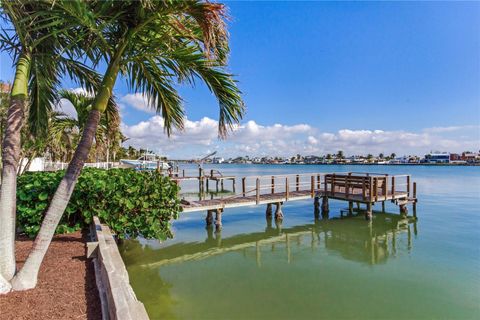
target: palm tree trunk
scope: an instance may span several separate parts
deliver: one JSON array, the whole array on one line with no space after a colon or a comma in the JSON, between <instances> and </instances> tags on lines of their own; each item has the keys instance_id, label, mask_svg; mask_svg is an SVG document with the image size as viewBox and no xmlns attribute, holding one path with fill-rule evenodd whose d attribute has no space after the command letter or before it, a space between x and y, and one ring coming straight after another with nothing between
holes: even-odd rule
<instances>
[{"instance_id":1,"label":"palm tree trunk","mask_svg":"<svg viewBox=\"0 0 480 320\"><path fill-rule=\"evenodd\" d=\"M16 185L17 169L21 147L20 143L21 131L23 124L26 101L28 96L28 82L30 70L30 57L27 53L22 53L17 63L15 77L11 93L11 98L7 116L5 135L2 147L2 182L0 194L0 273L5 280L10 281L15 273L15 231L16 209Z\"/></svg>"},{"instance_id":2,"label":"palm tree trunk","mask_svg":"<svg viewBox=\"0 0 480 320\"><path fill-rule=\"evenodd\" d=\"M20 173L20 175L22 175L29 170L31 165L33 161L36 157L37 156L37 152L35 151L33 151L31 155L28 159L27 162L23 168L23 169Z\"/></svg>"},{"instance_id":3,"label":"palm tree trunk","mask_svg":"<svg viewBox=\"0 0 480 320\"><path fill-rule=\"evenodd\" d=\"M126 47L126 42L122 42L119 46L105 73L102 83L101 88L97 94L93 103L83 130L81 139L76 149L72 159L63 178L60 183L53 197L31 251L24 265L11 281L12 289L17 291L30 289L36 286L39 269L54 234L56 228L67 206L83 166L89 155L100 119L101 115L105 110L112 93L120 67L121 59L123 51Z\"/></svg>"},{"instance_id":4,"label":"palm tree trunk","mask_svg":"<svg viewBox=\"0 0 480 320\"><path fill-rule=\"evenodd\" d=\"M50 244L56 228L67 206L79 176L90 151L99 121L101 114L100 110L91 110L81 139L67 170L56 191L43 221L39 232L36 238L32 249L22 269L17 274L12 281L12 288L15 290L24 290L34 288L36 285L39 268Z\"/></svg>"}]
</instances>

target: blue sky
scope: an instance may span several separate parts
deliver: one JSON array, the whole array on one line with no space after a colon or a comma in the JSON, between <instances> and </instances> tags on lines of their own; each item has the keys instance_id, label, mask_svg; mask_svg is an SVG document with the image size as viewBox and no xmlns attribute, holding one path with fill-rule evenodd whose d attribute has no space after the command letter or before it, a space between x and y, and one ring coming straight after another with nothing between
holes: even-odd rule
<instances>
[{"instance_id":1,"label":"blue sky","mask_svg":"<svg viewBox=\"0 0 480 320\"><path fill-rule=\"evenodd\" d=\"M437 149L455 151L480 148L480 3L433 2L227 2L232 19L229 23L231 42L230 72L236 74L247 106L247 113L240 129L226 142L217 142L214 132L218 111L216 100L200 82L195 89L180 88L190 122L185 132L168 141L161 131L161 119L138 109L143 109L140 96L130 96L123 81L117 81L116 93L123 108L122 113L125 130L132 138L129 143L146 146L163 153L179 157L198 154L217 149L226 156L237 154L276 154L333 152L341 148L349 153L372 152L422 153ZM0 78L7 79L11 76L10 62L2 55ZM206 139L192 139L200 134Z\"/></svg>"}]
</instances>

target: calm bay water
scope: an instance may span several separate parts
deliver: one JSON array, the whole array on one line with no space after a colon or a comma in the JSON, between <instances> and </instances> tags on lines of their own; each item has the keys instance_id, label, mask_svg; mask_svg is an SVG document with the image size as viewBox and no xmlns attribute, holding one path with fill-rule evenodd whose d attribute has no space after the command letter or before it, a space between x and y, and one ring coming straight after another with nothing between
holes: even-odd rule
<instances>
[{"instance_id":1,"label":"calm bay water","mask_svg":"<svg viewBox=\"0 0 480 320\"><path fill-rule=\"evenodd\" d=\"M330 201L330 216L315 220L312 200L286 203L283 209L285 218L281 225L266 221L264 206L227 209L223 215L223 230L219 233L205 228L205 212L182 214L174 224L175 238L164 242L139 240L126 241L120 248L136 295L145 305L152 319L434 319L479 319L480 313L480 167L366 166L213 165L204 169L214 168L226 175L246 176L295 173L360 171L395 174L411 174L418 185L418 221L400 218L397 206L387 203L387 214L375 213L371 223L364 220L363 216L341 218L339 211L347 206L346 202ZM184 192L193 191L193 185L185 185Z\"/></svg>"}]
</instances>

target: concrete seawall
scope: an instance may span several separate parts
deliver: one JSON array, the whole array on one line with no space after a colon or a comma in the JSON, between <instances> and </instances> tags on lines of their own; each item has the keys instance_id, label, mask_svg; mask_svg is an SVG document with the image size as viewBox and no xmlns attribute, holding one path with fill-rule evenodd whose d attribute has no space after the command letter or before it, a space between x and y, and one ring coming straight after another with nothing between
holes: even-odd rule
<instances>
[{"instance_id":1,"label":"concrete seawall","mask_svg":"<svg viewBox=\"0 0 480 320\"><path fill-rule=\"evenodd\" d=\"M148 315L143 304L137 300L136 296L129 282L129 277L125 266L120 254L116 243L108 226L100 224L98 217L94 217L91 229L92 242L88 243L87 256L93 258L95 268L96 280L102 306L102 318L114 320L145 320L149 319Z\"/></svg>"}]
</instances>

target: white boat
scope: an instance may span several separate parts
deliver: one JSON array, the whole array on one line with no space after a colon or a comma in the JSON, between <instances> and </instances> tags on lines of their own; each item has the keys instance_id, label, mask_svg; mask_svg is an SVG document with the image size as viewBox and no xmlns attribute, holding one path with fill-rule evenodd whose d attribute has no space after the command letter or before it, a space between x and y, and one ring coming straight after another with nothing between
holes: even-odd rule
<instances>
[{"instance_id":1,"label":"white boat","mask_svg":"<svg viewBox=\"0 0 480 320\"><path fill-rule=\"evenodd\" d=\"M163 170L167 170L171 168L170 164L161 160L157 155L153 154L145 154L145 155L135 160L127 159L120 159L120 166L124 168L133 168L139 170L154 170L158 169Z\"/></svg>"}]
</instances>

